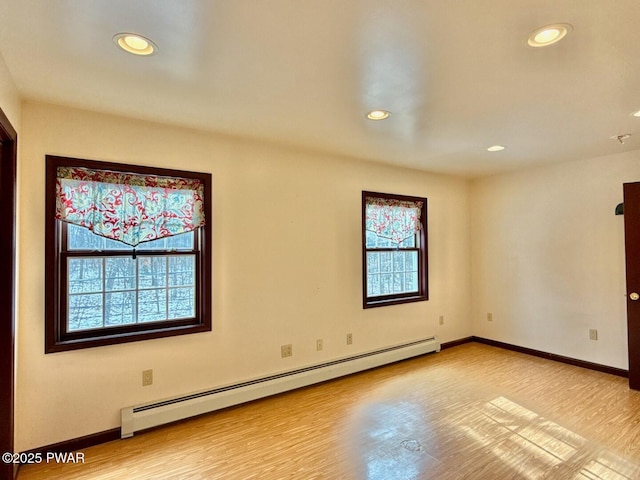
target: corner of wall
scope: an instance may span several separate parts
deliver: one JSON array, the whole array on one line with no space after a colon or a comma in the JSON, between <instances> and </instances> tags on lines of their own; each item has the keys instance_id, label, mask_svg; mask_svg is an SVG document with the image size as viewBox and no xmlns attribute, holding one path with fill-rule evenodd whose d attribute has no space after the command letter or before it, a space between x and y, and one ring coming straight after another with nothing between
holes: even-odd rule
<instances>
[{"instance_id":1,"label":"corner of wall","mask_svg":"<svg viewBox=\"0 0 640 480\"><path fill-rule=\"evenodd\" d=\"M0 53L0 107L9 120L16 131L19 133L21 121L21 101L19 93L15 83L1 52Z\"/></svg>"}]
</instances>

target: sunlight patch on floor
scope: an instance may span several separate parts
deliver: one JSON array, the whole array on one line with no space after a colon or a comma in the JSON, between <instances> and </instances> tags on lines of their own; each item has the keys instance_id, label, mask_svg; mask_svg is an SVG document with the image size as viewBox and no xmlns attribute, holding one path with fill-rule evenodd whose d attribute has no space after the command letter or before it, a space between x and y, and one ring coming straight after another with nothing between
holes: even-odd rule
<instances>
[{"instance_id":1,"label":"sunlight patch on floor","mask_svg":"<svg viewBox=\"0 0 640 480\"><path fill-rule=\"evenodd\" d=\"M545 477L551 469L561 471L558 467L564 464L565 470L579 470L574 479L632 480L640 476L640 466L633 463L611 452L605 451L597 451L597 447L576 433L544 418L536 413L504 397L498 397L476 408L499 425L513 433L507 438L496 444L494 439L479 435L479 431L486 430L486 426L464 425L456 426L472 440L483 446L492 445L491 452L521 477L533 480ZM578 458L578 464L572 465L573 457Z\"/></svg>"}]
</instances>

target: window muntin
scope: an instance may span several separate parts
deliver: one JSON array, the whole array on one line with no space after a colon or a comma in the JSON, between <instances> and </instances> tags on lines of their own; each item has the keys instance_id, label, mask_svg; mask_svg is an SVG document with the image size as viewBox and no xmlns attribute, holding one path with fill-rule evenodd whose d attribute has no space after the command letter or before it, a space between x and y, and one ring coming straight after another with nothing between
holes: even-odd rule
<instances>
[{"instance_id":1,"label":"window muntin","mask_svg":"<svg viewBox=\"0 0 640 480\"><path fill-rule=\"evenodd\" d=\"M422 198L367 192L363 192L362 203L363 213L363 308L427 300L428 299L427 276L426 198ZM392 240L367 229L368 206L375 199L397 202L401 206L403 202L421 204L419 223L419 230L412 234L392 232L392 237L404 239L397 243ZM383 234L389 236L389 230L385 228ZM399 227L406 230L406 224Z\"/></svg>"},{"instance_id":2,"label":"window muntin","mask_svg":"<svg viewBox=\"0 0 640 480\"><path fill-rule=\"evenodd\" d=\"M45 353L207 331L211 330L211 253L210 202L211 178L210 174L47 156L46 298L47 296ZM97 235L86 228L55 219L56 213L56 174L60 167L80 167L149 176L159 176L192 179L202 184L204 212L207 222L194 230L140 243L134 248L124 243Z\"/></svg>"}]
</instances>

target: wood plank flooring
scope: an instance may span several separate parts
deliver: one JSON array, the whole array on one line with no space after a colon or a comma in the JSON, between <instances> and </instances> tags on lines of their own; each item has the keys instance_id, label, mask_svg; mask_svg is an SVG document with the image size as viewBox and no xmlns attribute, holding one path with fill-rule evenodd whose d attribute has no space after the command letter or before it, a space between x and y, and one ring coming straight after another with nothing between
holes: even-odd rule
<instances>
[{"instance_id":1,"label":"wood plank flooring","mask_svg":"<svg viewBox=\"0 0 640 480\"><path fill-rule=\"evenodd\" d=\"M475 343L470 343L429 355L243 405L84 450L85 464L46 464L22 466L18 479L110 480L209 479L239 480L304 479L403 480L426 479L468 479L479 480L534 479L619 480L640 479L640 392L628 390L626 379Z\"/></svg>"}]
</instances>

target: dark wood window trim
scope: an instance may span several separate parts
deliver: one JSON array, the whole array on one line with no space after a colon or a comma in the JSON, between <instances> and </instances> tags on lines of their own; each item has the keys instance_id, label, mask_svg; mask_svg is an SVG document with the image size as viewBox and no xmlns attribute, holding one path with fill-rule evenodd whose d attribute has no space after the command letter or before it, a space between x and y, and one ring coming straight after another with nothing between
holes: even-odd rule
<instances>
[{"instance_id":1,"label":"dark wood window trim","mask_svg":"<svg viewBox=\"0 0 640 480\"><path fill-rule=\"evenodd\" d=\"M427 213L427 198L393 194L362 191L362 261L363 309L392 305L424 301L428 301L428 246ZM367 259L366 236L366 204L367 198L376 198L393 199L403 201L423 201L423 206L420 219L421 227L419 234L418 232L419 246L415 249L418 253L418 293L406 293L372 297L368 297L367 292ZM376 249L393 251L394 249Z\"/></svg>"},{"instance_id":2,"label":"dark wood window trim","mask_svg":"<svg viewBox=\"0 0 640 480\"><path fill-rule=\"evenodd\" d=\"M187 334L209 331L212 329L211 262L212 243L211 174L161 168L149 167L46 155L46 214L45 237L46 242L45 263L46 270L45 279L45 353L49 353ZM66 316L63 312L65 308L63 298L66 280L63 274L62 249L63 232L67 229L61 227L62 222L55 219L56 181L56 171L58 166L68 166L151 175L200 179L204 185L204 192L206 225L196 232L197 241L195 246L196 262L196 316L192 319L140 324L77 332L67 332L63 323ZM146 252L141 248L136 250L136 255L163 255L159 252Z\"/></svg>"}]
</instances>

